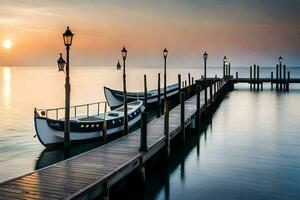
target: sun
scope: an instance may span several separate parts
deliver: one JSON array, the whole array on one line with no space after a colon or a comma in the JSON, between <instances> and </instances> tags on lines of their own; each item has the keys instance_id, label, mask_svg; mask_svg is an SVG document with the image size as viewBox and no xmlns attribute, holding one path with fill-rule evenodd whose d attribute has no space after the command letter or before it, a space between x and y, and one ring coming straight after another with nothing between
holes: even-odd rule
<instances>
[{"instance_id":1,"label":"sun","mask_svg":"<svg viewBox=\"0 0 300 200\"><path fill-rule=\"evenodd\" d=\"M12 46L13 45L11 40L7 39L3 41L3 47L6 49L10 49Z\"/></svg>"}]
</instances>

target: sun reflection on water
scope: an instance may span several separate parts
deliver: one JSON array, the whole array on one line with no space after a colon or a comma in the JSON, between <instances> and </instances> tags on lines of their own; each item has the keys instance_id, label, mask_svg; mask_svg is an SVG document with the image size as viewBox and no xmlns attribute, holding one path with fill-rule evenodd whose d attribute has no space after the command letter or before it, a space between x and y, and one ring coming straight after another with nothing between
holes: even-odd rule
<instances>
[{"instance_id":1,"label":"sun reflection on water","mask_svg":"<svg viewBox=\"0 0 300 200\"><path fill-rule=\"evenodd\" d=\"M3 70L3 96L4 108L8 109L10 108L11 100L11 68L9 67L4 67Z\"/></svg>"}]
</instances>

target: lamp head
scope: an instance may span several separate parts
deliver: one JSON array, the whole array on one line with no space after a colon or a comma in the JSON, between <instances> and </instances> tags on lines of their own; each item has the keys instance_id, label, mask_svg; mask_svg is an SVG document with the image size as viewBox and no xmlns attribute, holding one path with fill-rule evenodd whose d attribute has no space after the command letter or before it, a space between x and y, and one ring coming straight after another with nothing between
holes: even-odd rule
<instances>
[{"instance_id":1,"label":"lamp head","mask_svg":"<svg viewBox=\"0 0 300 200\"><path fill-rule=\"evenodd\" d=\"M67 47L72 45L72 40L74 35L71 31L68 25L66 32L65 30L65 33L63 33L63 38L65 46L67 46Z\"/></svg>"},{"instance_id":2,"label":"lamp head","mask_svg":"<svg viewBox=\"0 0 300 200\"><path fill-rule=\"evenodd\" d=\"M125 45L122 50L121 51L121 52L123 59L126 59L127 55L127 48L126 50Z\"/></svg>"},{"instance_id":3,"label":"lamp head","mask_svg":"<svg viewBox=\"0 0 300 200\"><path fill-rule=\"evenodd\" d=\"M203 55L203 59L204 57L205 61L208 57L208 55L206 51Z\"/></svg>"},{"instance_id":4,"label":"lamp head","mask_svg":"<svg viewBox=\"0 0 300 200\"><path fill-rule=\"evenodd\" d=\"M60 56L58 60L57 61L59 71L64 71L64 68L66 63L62 56L61 52L60 55Z\"/></svg>"},{"instance_id":5,"label":"lamp head","mask_svg":"<svg viewBox=\"0 0 300 200\"><path fill-rule=\"evenodd\" d=\"M163 51L163 56L166 57L168 56L168 50L165 48Z\"/></svg>"},{"instance_id":6,"label":"lamp head","mask_svg":"<svg viewBox=\"0 0 300 200\"><path fill-rule=\"evenodd\" d=\"M121 65L119 61L119 59L117 65L117 70L120 70L121 69Z\"/></svg>"}]
</instances>

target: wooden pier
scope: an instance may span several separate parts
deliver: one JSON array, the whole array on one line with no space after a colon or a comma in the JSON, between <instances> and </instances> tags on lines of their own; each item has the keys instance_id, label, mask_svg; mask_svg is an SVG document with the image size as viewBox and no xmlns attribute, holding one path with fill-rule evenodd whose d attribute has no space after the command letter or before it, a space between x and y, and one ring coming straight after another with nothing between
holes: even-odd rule
<instances>
[{"instance_id":1,"label":"wooden pier","mask_svg":"<svg viewBox=\"0 0 300 200\"><path fill-rule=\"evenodd\" d=\"M143 114L142 125L142 135L139 129L130 134L102 146L79 155L25 175L2 183L0 185L0 199L86 199L92 199L99 196L109 199L109 188L134 171L138 171L143 175L145 162L162 150L166 153L165 156L170 156L170 140L180 135L184 144L185 135L184 128L188 126L199 127L203 115L207 118L212 115L212 111L214 106L223 99L224 94L233 89L233 82L215 78L200 81L187 87L194 87L197 85L197 93L184 101L187 91L192 92L188 89L182 88L181 99L181 103L171 110L160 117L147 124L145 121L146 114ZM202 85L202 93L201 91L199 85Z\"/></svg>"}]
</instances>

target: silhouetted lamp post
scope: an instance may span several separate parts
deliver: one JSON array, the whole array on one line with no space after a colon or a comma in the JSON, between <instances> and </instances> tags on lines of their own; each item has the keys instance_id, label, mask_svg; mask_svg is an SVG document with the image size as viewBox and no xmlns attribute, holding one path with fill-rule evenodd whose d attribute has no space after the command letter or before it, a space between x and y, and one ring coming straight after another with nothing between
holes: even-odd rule
<instances>
[{"instance_id":1,"label":"silhouetted lamp post","mask_svg":"<svg viewBox=\"0 0 300 200\"><path fill-rule=\"evenodd\" d=\"M208 55L206 51L203 55L204 61L204 76L205 82L207 77L206 72L207 74L206 67Z\"/></svg>"},{"instance_id":2,"label":"silhouetted lamp post","mask_svg":"<svg viewBox=\"0 0 300 200\"><path fill-rule=\"evenodd\" d=\"M66 66L65 75L66 73L65 80L65 114L64 133L64 147L65 149L69 149L70 147L70 91L71 85L70 87L69 67L69 55L70 47L72 44L73 37L74 35L69 28L68 26L67 29L64 34L63 32L63 37L64 43L66 47L66 54L67 52L66 59L67 60L66 63L62 56L62 54L60 54L60 56L57 62L58 64L59 71L64 71L64 67Z\"/></svg>"},{"instance_id":3,"label":"silhouetted lamp post","mask_svg":"<svg viewBox=\"0 0 300 200\"><path fill-rule=\"evenodd\" d=\"M227 58L228 57L224 56L223 61L223 78L225 78L225 74L226 76L225 71L225 70L227 62Z\"/></svg>"},{"instance_id":4,"label":"silhouetted lamp post","mask_svg":"<svg viewBox=\"0 0 300 200\"><path fill-rule=\"evenodd\" d=\"M166 66L166 60L168 55L168 51L166 48L163 50L164 62L164 111L166 108L166 103L167 99L166 90L167 81Z\"/></svg>"},{"instance_id":5,"label":"silhouetted lamp post","mask_svg":"<svg viewBox=\"0 0 300 200\"><path fill-rule=\"evenodd\" d=\"M123 60L123 88L124 98L123 96L124 100L124 126L123 135L127 135L128 133L128 118L127 109L128 111L127 106L127 99L126 82L126 64L125 64L127 56L127 51L125 47L125 45L121 51L122 56Z\"/></svg>"},{"instance_id":6,"label":"silhouetted lamp post","mask_svg":"<svg viewBox=\"0 0 300 200\"><path fill-rule=\"evenodd\" d=\"M283 59L281 55L278 59L279 63L279 70L280 84L280 91L282 88L282 61Z\"/></svg>"}]
</instances>

